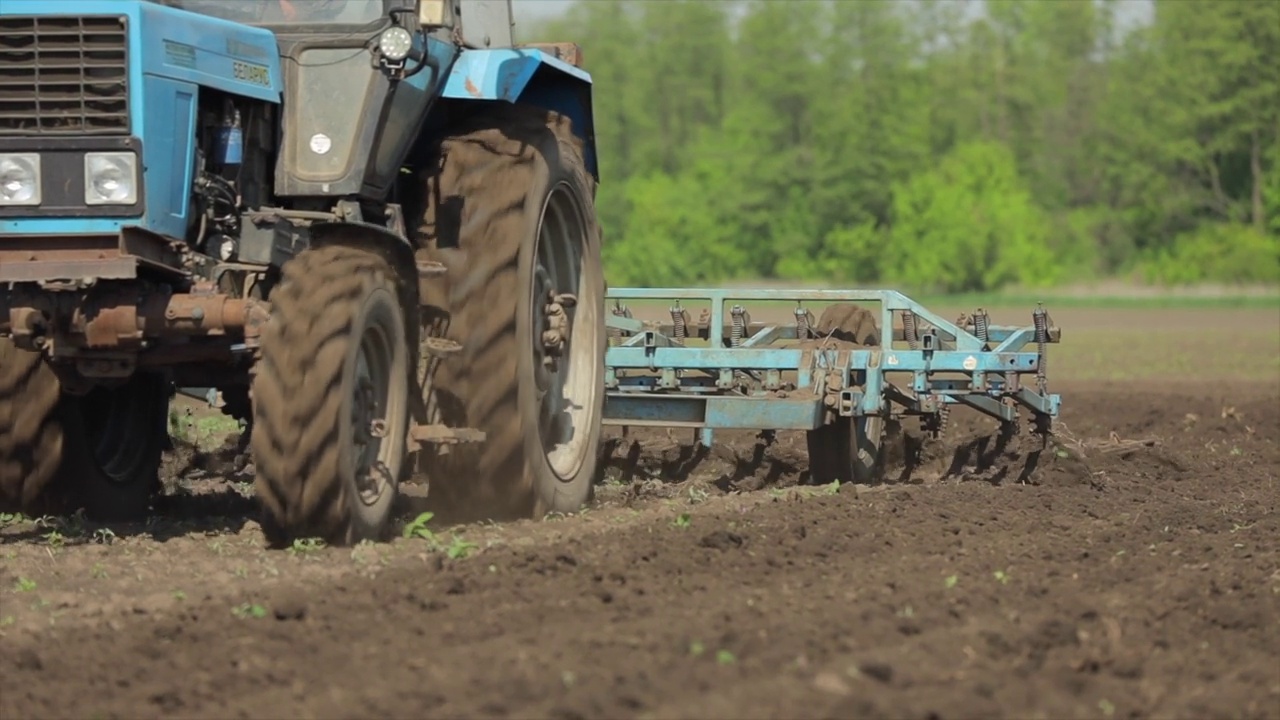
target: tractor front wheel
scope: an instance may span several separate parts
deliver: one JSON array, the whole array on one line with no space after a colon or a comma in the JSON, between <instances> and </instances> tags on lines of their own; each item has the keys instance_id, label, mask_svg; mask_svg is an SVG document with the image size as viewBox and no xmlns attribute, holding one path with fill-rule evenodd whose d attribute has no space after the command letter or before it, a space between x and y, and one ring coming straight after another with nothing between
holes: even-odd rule
<instances>
[{"instance_id":1,"label":"tractor front wheel","mask_svg":"<svg viewBox=\"0 0 1280 720\"><path fill-rule=\"evenodd\" d=\"M261 338L261 356L253 382L253 431L250 443L257 472L255 486L264 509L263 528L270 542L278 545L295 539L316 538L342 545L386 537L406 447L408 424L408 393L411 374L404 311L395 270L378 254L348 247L331 246L305 251L284 266L282 282L271 292L272 316Z\"/></svg>"}]
</instances>

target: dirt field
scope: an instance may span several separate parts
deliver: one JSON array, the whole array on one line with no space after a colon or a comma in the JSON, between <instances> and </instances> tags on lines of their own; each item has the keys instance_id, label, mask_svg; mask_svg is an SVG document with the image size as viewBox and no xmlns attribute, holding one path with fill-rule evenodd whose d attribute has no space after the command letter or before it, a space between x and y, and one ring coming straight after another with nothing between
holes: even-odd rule
<instances>
[{"instance_id":1,"label":"dirt field","mask_svg":"<svg viewBox=\"0 0 1280 720\"><path fill-rule=\"evenodd\" d=\"M293 717L806 718L1280 718L1280 314L1274 311L1087 311L1054 313L1065 334L1051 368L1065 403L1059 443L1040 453L1026 441L992 454L985 425L957 413L945 440L930 445L908 478L880 487L805 487L804 436L782 434L767 448L750 435L727 436L705 457L690 452L688 433L611 436L609 465L595 505L581 515L499 526L434 527L412 538L348 549L299 546L265 552L248 497L250 478L236 473L223 453L177 452L165 468L171 491L162 515L144 527L95 527L71 520L0 518L0 718Z\"/></svg>"}]
</instances>

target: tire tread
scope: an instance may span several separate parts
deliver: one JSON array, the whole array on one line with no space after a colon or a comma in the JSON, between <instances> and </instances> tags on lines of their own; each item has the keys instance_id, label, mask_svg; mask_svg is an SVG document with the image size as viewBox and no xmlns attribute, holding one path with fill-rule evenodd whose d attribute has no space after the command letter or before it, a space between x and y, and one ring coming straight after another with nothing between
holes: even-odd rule
<instances>
[{"instance_id":1,"label":"tire tread","mask_svg":"<svg viewBox=\"0 0 1280 720\"><path fill-rule=\"evenodd\" d=\"M272 318L262 333L262 352L252 384L254 425L250 443L256 468L255 491L271 521L263 524L294 537L317 537L340 544L351 540L352 531L347 487L343 479L337 418L342 404L344 365L360 303L373 287L395 287L398 278L389 264L376 254L344 246L326 246L304 252L285 265L281 284L271 293Z\"/></svg>"}]
</instances>

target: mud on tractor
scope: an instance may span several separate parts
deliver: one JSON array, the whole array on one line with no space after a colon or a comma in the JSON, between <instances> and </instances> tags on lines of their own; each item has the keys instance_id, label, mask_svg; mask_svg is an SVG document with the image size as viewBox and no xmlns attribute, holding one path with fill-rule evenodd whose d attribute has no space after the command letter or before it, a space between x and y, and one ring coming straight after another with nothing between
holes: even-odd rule
<instances>
[{"instance_id":1,"label":"mud on tractor","mask_svg":"<svg viewBox=\"0 0 1280 720\"><path fill-rule=\"evenodd\" d=\"M827 329L802 307L791 324L755 324L720 291L606 290L601 266L591 85L575 45L515 45L510 0L6 0L0 7L0 504L34 514L76 509L103 520L141 518L152 507L174 388L216 388L228 413L246 423L264 531L274 543L307 536L345 543L384 535L400 484L412 476L428 478L432 498L458 515L502 519L576 510L590 499L604 424L693 427L708 444L715 427L809 430L817 475L838 479L871 477L886 421L907 412L936 425L954 403L972 406L1013 426L1024 407L1044 432L1059 404L1043 385L1044 346L1058 337L1041 314L1023 329L946 323L896 292L758 294L745 300L834 301ZM695 325L677 305L667 326L635 320L621 302L656 298L711 301L708 319ZM879 319L847 304L879 301ZM1040 375L1034 389L1018 382L1025 372ZM890 383L891 371L909 373L905 386ZM899 315L904 328L878 336ZM852 329L853 346L831 345Z\"/></svg>"}]
</instances>

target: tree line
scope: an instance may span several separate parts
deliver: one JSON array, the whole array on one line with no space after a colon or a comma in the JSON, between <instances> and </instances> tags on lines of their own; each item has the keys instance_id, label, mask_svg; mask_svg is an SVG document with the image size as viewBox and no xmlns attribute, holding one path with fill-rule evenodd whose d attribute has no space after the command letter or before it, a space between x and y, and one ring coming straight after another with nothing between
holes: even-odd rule
<instances>
[{"instance_id":1,"label":"tree line","mask_svg":"<svg viewBox=\"0 0 1280 720\"><path fill-rule=\"evenodd\" d=\"M1156 0L1149 20L1126 28L1121 0L988 0L975 12L972 4L953 0L759 0L751 2L692 0L580 0L563 16L523 34L522 40L578 41L593 78L602 181L598 198L611 284L665 285L759 279L843 283L896 283L916 289L963 291L1042 286L1100 276L1123 276L1164 283L1280 281L1280 3L1267 0Z\"/></svg>"}]
</instances>

